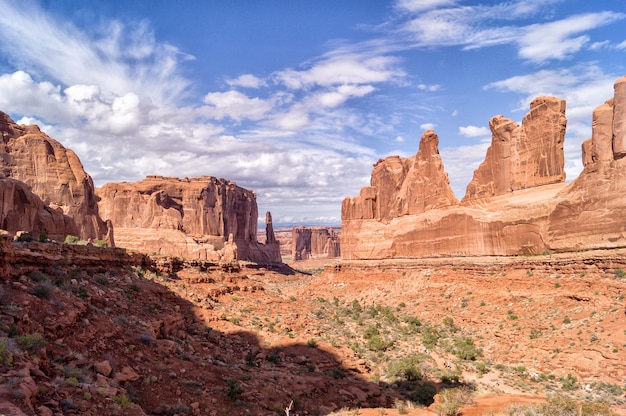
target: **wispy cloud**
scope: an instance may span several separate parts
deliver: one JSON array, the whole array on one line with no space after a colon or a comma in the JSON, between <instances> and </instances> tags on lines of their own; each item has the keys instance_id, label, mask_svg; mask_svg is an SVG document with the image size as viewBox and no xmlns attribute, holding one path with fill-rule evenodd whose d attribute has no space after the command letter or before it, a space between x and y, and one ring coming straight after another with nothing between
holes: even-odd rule
<instances>
[{"instance_id":1,"label":"wispy cloud","mask_svg":"<svg viewBox=\"0 0 626 416\"><path fill-rule=\"evenodd\" d=\"M459 126L459 134L466 137L482 137L491 135L490 129L486 127L479 127L471 125L466 126Z\"/></svg>"}]
</instances>

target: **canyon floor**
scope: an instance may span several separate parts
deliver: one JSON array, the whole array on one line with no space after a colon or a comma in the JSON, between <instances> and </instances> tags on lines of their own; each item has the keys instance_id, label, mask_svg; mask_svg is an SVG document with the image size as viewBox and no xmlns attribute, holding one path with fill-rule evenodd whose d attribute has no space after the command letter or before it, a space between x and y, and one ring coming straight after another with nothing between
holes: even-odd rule
<instances>
[{"instance_id":1,"label":"canyon floor","mask_svg":"<svg viewBox=\"0 0 626 416\"><path fill-rule=\"evenodd\" d=\"M335 260L319 260L263 267L252 263L231 267L198 262L182 263L157 258L158 268L58 265L29 268L3 279L0 295L0 414L15 415L176 415L284 415L291 403L290 415L433 415L441 413L445 390L462 392L461 415L502 415L512 403L539 403L547 397L571 397L577 400L607 403L617 415L626 415L626 325L626 251L612 250L509 258L469 258L354 262Z\"/></svg>"}]
</instances>

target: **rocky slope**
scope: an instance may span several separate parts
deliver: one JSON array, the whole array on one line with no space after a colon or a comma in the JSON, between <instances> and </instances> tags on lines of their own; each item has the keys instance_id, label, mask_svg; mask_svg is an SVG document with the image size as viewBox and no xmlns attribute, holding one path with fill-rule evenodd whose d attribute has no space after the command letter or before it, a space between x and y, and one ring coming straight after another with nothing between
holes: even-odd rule
<instances>
[{"instance_id":1,"label":"rocky slope","mask_svg":"<svg viewBox=\"0 0 626 416\"><path fill-rule=\"evenodd\" d=\"M84 171L82 164L76 154L45 134L35 125L28 126L18 125L5 113L0 112L0 132L2 136L2 145L0 149L0 177L18 180L27 185L30 191L42 200L50 215L43 213L39 207L30 208L26 205L32 198L15 200L20 206L14 209L26 211L29 217L37 216L33 224L35 230L46 231L50 237L62 240L69 234L76 234L83 239L106 240L109 245L114 245L107 225L99 216L92 178ZM60 220L52 218L59 215L51 213L58 210L74 221L65 218L62 222L66 228L62 229ZM6 217L2 217L0 223L6 223L5 229L17 229L16 225L12 220L10 224ZM40 216L36 212L44 214Z\"/></svg>"},{"instance_id":2,"label":"rocky slope","mask_svg":"<svg viewBox=\"0 0 626 416\"><path fill-rule=\"evenodd\" d=\"M616 248L626 246L626 232L624 191L626 187L623 145L626 93L624 76L615 83L615 97L594 111L593 137L583 145L584 172L568 186L563 183L563 139L565 131L564 101L543 96L533 101L530 111L524 118L521 126L500 116L494 117L490 123L493 139L485 160L476 171L465 196L460 203L448 197L449 184L439 158L434 159L432 172L416 166L405 172L406 163L400 158L389 158L373 167L371 186L363 188L359 197L344 199L342 206L342 257L348 259L378 259L400 257L464 256L536 254L548 251L574 251L587 248ZM431 180L422 197L424 201L415 211L398 207L408 206L403 201L423 201L399 183L410 176ZM432 133L426 132L415 159L426 160L438 152L425 146ZM386 211L380 205L396 207Z\"/></svg>"},{"instance_id":3,"label":"rocky slope","mask_svg":"<svg viewBox=\"0 0 626 416\"><path fill-rule=\"evenodd\" d=\"M231 234L237 246L239 259L261 262L280 262L279 246L273 235L270 221L268 230L269 240L267 244L257 243L257 230L258 212L255 193L226 180L212 177L186 178L182 179L148 175L144 180L132 183L109 183L96 191L100 199L98 204L101 215L113 223L117 245L142 252L208 260L218 260L220 251Z\"/></svg>"},{"instance_id":4,"label":"rocky slope","mask_svg":"<svg viewBox=\"0 0 626 416\"><path fill-rule=\"evenodd\" d=\"M434 415L436 404L416 409L416 398L431 404L437 390L469 385L479 413L465 407L464 415L504 410L509 402L537 400L557 392L583 399L608 401L623 415L626 369L623 348L626 342L623 326L626 258L622 250L514 258L439 259L332 263L320 275L301 274L289 268L263 268L253 264L225 267L205 261L183 262L162 257L126 254L124 250L48 243L11 243L1 240L0 279L0 412L11 416L55 415L268 415L279 414L293 401L291 415L319 414L410 415ZM458 351L458 340L477 349ZM415 377L406 378L407 364Z\"/></svg>"}]
</instances>

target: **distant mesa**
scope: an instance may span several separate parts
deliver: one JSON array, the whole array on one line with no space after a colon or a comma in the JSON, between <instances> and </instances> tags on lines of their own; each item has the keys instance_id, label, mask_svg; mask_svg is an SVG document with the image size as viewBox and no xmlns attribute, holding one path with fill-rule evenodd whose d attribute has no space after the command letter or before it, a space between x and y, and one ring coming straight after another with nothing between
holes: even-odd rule
<instances>
[{"instance_id":1,"label":"distant mesa","mask_svg":"<svg viewBox=\"0 0 626 416\"><path fill-rule=\"evenodd\" d=\"M292 241L291 245L292 249L291 257L293 261L300 261L312 259L326 258L328 259L340 257L340 231L335 230L331 227L307 227L301 226L292 228Z\"/></svg>"},{"instance_id":2,"label":"distant mesa","mask_svg":"<svg viewBox=\"0 0 626 416\"><path fill-rule=\"evenodd\" d=\"M278 244L274 236L271 221L267 222L267 244L257 243L258 209L254 192L238 186L232 181L208 176L188 178L165 177L154 175L137 182L108 183L96 191L99 198L99 209L103 216L113 223L117 245L140 252L212 261L224 260L225 246L231 234L238 251L238 259L267 263L280 262L281 258ZM265 217L271 219L271 214L267 213Z\"/></svg>"},{"instance_id":3,"label":"distant mesa","mask_svg":"<svg viewBox=\"0 0 626 416\"><path fill-rule=\"evenodd\" d=\"M425 257L538 254L543 252L626 247L626 100L626 76L615 82L615 96L593 112L593 136L583 144L582 155L585 169L569 186L565 182L563 146L566 128L565 101L554 97L539 97L531 103L530 110L520 125L500 115L491 119L492 142L482 163L476 170L461 202L453 196L437 147L437 134L429 130L422 135L418 153L410 158L391 156L374 164L370 185L363 188L358 196L345 199L342 204L342 230L341 251L343 259L378 259L403 257L414 258Z\"/></svg>"}]
</instances>

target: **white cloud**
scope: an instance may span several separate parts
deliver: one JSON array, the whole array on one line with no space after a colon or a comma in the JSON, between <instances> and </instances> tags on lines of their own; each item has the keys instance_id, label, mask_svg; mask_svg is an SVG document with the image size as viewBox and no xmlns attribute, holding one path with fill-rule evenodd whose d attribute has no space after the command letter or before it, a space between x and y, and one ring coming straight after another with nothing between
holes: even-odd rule
<instances>
[{"instance_id":1,"label":"white cloud","mask_svg":"<svg viewBox=\"0 0 626 416\"><path fill-rule=\"evenodd\" d=\"M180 63L193 58L170 45L157 43L147 24L143 21L128 27L116 21L106 23L101 28L93 28L99 33L95 38L67 22L60 23L32 3L3 2L0 17L0 37L3 52L14 60L18 66L42 77L64 85L86 84L99 86L106 95L113 94L122 95L132 92L139 92L157 102L163 102L178 98L189 86L188 81L176 73Z\"/></svg>"},{"instance_id":2,"label":"white cloud","mask_svg":"<svg viewBox=\"0 0 626 416\"><path fill-rule=\"evenodd\" d=\"M233 87L237 87L252 88L257 89L267 85L267 83L254 75L250 74L245 74L233 79L227 80L227 84Z\"/></svg>"},{"instance_id":3,"label":"white cloud","mask_svg":"<svg viewBox=\"0 0 626 416\"><path fill-rule=\"evenodd\" d=\"M244 94L234 90L226 92L213 92L206 95L203 100L207 105L202 112L208 117L219 120L228 117L236 121L241 121L242 119L259 120L265 116L272 108L273 104L271 101L263 100L257 97L250 98Z\"/></svg>"},{"instance_id":4,"label":"white cloud","mask_svg":"<svg viewBox=\"0 0 626 416\"><path fill-rule=\"evenodd\" d=\"M457 198L461 199L465 194L466 187L473 172L485 158L487 149L491 143L487 142L483 142L473 145L468 145L456 147L446 147L439 149L445 169L448 174L450 181L450 185Z\"/></svg>"},{"instance_id":5,"label":"white cloud","mask_svg":"<svg viewBox=\"0 0 626 416\"><path fill-rule=\"evenodd\" d=\"M417 12L425 10L433 9L438 7L454 5L458 2L455 0L399 0L397 4L397 8L403 9L410 12Z\"/></svg>"},{"instance_id":6,"label":"white cloud","mask_svg":"<svg viewBox=\"0 0 626 416\"><path fill-rule=\"evenodd\" d=\"M421 83L416 87L420 90L434 92L440 90L441 86L442 85L437 84L429 85Z\"/></svg>"},{"instance_id":7,"label":"white cloud","mask_svg":"<svg viewBox=\"0 0 626 416\"><path fill-rule=\"evenodd\" d=\"M527 27L524 34L518 41L520 46L519 55L524 58L533 62L542 62L549 59L563 59L577 52L590 41L589 35L573 36L591 29L603 26L625 18L625 15L611 12L602 12L573 16L557 21L541 24L535 24Z\"/></svg>"},{"instance_id":8,"label":"white cloud","mask_svg":"<svg viewBox=\"0 0 626 416\"><path fill-rule=\"evenodd\" d=\"M466 126L459 126L459 134L466 137L479 137L492 135L490 129L486 127L479 127L471 125Z\"/></svg>"},{"instance_id":9,"label":"white cloud","mask_svg":"<svg viewBox=\"0 0 626 416\"><path fill-rule=\"evenodd\" d=\"M626 49L626 40L623 41L617 45L616 46L617 49Z\"/></svg>"},{"instance_id":10,"label":"white cloud","mask_svg":"<svg viewBox=\"0 0 626 416\"><path fill-rule=\"evenodd\" d=\"M397 136L394 141L400 143L402 143L406 140L401 136Z\"/></svg>"},{"instance_id":11,"label":"white cloud","mask_svg":"<svg viewBox=\"0 0 626 416\"><path fill-rule=\"evenodd\" d=\"M424 123L420 125L420 129L425 130L434 130L436 126L434 123Z\"/></svg>"},{"instance_id":12,"label":"white cloud","mask_svg":"<svg viewBox=\"0 0 626 416\"><path fill-rule=\"evenodd\" d=\"M306 70L297 70L289 69L279 72L275 75L278 82L285 84L288 88L295 89L308 88L314 86L330 86L348 84L367 84L385 82L405 76L404 72L397 67L398 62L397 58L389 56L373 56L353 55L351 56L333 56L318 63Z\"/></svg>"}]
</instances>

